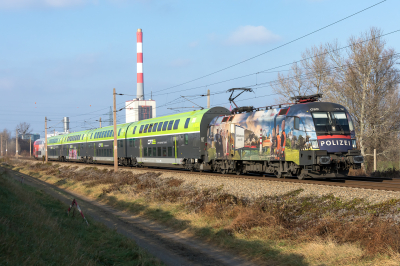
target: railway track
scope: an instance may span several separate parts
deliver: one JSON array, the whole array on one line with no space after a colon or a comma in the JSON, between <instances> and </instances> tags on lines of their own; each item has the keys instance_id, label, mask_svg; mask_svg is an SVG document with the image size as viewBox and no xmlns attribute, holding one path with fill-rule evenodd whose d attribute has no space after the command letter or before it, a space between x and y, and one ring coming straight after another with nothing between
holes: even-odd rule
<instances>
[{"instance_id":1,"label":"railway track","mask_svg":"<svg viewBox=\"0 0 400 266\"><path fill-rule=\"evenodd\" d=\"M221 177L238 178L279 182L295 183L342 187L369 189L391 191L400 191L400 179L384 178L378 178L349 176L348 178L344 179L308 179L300 180L295 177L277 178L269 175L249 174L242 175L230 174L224 174L209 172L192 172L182 169L161 168L151 167L143 167L141 168L134 168L135 170L144 171L154 170L168 172L173 172L182 173L182 170L189 175L203 175ZM75 162L63 162L53 161L59 164L73 165L82 164ZM113 165L103 164L96 164L105 167L113 168ZM28 160L39 161L32 158L21 158L19 159ZM118 166L123 169L132 169L132 167L122 166Z\"/></svg>"}]
</instances>

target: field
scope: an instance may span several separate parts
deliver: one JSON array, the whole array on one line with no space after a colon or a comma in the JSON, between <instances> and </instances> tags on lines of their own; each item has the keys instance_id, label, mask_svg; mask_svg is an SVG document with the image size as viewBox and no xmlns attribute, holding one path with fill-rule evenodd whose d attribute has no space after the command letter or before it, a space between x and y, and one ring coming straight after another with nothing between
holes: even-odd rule
<instances>
[{"instance_id":1,"label":"field","mask_svg":"<svg viewBox=\"0 0 400 266\"><path fill-rule=\"evenodd\" d=\"M18 183L5 172L0 169L0 265L163 265L159 261L149 255L132 241L101 225L89 219L88 227L77 211L74 216L67 216L67 206L38 190L34 188Z\"/></svg>"},{"instance_id":2,"label":"field","mask_svg":"<svg viewBox=\"0 0 400 266\"><path fill-rule=\"evenodd\" d=\"M60 187L86 195L124 211L142 215L156 221L247 257L263 265L398 265L400 246L400 230L398 222L400 203L397 199L375 205L359 200L346 202L332 196L316 197L298 197L299 191L293 191L283 196L267 196L250 201L245 198L239 198L222 191L221 187L200 190L173 178L163 179L155 172L143 172L135 175L130 171L120 171L116 174L109 170L92 167L80 168L49 163L45 164L38 163L29 165L21 162L12 163L10 167Z\"/></svg>"}]
</instances>

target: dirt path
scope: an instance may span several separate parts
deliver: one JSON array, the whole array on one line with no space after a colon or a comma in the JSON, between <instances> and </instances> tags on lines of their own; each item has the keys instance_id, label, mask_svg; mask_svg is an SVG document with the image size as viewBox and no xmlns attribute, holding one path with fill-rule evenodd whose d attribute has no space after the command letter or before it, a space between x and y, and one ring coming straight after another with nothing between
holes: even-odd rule
<instances>
[{"instance_id":1,"label":"dirt path","mask_svg":"<svg viewBox=\"0 0 400 266\"><path fill-rule=\"evenodd\" d=\"M183 233L178 232L139 216L131 215L117 210L105 204L93 200L89 198L47 183L30 176L14 171L9 171L10 175L19 181L23 180L24 184L33 186L54 197L67 205L71 204L72 199L76 199L81 207L84 214L112 229L116 229L120 233L134 240L140 246L161 260L168 265L255 265L235 255L201 241Z\"/></svg>"}]
</instances>

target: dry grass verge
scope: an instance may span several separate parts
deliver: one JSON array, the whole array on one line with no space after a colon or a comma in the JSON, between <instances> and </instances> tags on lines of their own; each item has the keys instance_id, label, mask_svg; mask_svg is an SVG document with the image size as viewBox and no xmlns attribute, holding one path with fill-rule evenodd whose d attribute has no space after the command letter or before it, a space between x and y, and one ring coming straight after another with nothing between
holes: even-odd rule
<instances>
[{"instance_id":1,"label":"dry grass verge","mask_svg":"<svg viewBox=\"0 0 400 266\"><path fill-rule=\"evenodd\" d=\"M182 228L222 245L259 258L260 262L266 256L279 265L291 264L287 260L264 254L266 250L265 246L272 241L274 248L280 250L280 255L288 251L304 256L307 263L318 265L323 262L330 262L325 265L375 264L377 260L390 264L400 251L400 200L392 200L378 204L372 204L360 199L345 202L333 195L300 197L301 189L279 196L266 196L251 200L226 193L222 187L199 189L189 184L183 184L181 180L172 178L164 179L159 177L160 173L150 172L135 174L129 171L120 171L115 173L110 170L101 170L94 167L79 169L75 167L60 167L56 164L38 164L24 165L27 170L55 176L59 179L78 184L87 189L97 189L97 196L104 199L118 198L127 200L124 195L134 196L135 202L142 202L147 206L157 206L156 210L147 210L144 214L167 223L171 223L181 217L192 219L190 223L198 225L202 221L203 228L195 227L188 227L188 223L182 223ZM242 248L243 241L253 247L251 251ZM279 247L280 243L288 242L290 247ZM14 161L15 167L23 166Z\"/></svg>"}]
</instances>

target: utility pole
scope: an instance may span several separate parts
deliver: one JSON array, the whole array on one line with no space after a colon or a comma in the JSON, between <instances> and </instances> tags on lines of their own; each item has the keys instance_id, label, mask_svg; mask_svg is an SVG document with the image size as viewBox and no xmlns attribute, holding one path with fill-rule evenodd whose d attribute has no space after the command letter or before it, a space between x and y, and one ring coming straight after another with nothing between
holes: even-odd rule
<instances>
[{"instance_id":1,"label":"utility pole","mask_svg":"<svg viewBox=\"0 0 400 266\"><path fill-rule=\"evenodd\" d=\"M45 160L47 164L48 159L47 156L48 158L47 153L47 117L45 117Z\"/></svg>"},{"instance_id":2,"label":"utility pole","mask_svg":"<svg viewBox=\"0 0 400 266\"><path fill-rule=\"evenodd\" d=\"M210 108L210 90L208 90L207 93L207 108Z\"/></svg>"},{"instance_id":3,"label":"utility pole","mask_svg":"<svg viewBox=\"0 0 400 266\"><path fill-rule=\"evenodd\" d=\"M374 171L376 171L376 149L374 149Z\"/></svg>"},{"instance_id":4,"label":"utility pole","mask_svg":"<svg viewBox=\"0 0 400 266\"><path fill-rule=\"evenodd\" d=\"M102 127L102 125L101 116L99 120L100 126L101 129Z\"/></svg>"},{"instance_id":5,"label":"utility pole","mask_svg":"<svg viewBox=\"0 0 400 266\"><path fill-rule=\"evenodd\" d=\"M116 112L116 92L114 87L113 92L113 116L114 134L114 172L117 172L118 170L118 162L117 137Z\"/></svg>"},{"instance_id":6,"label":"utility pole","mask_svg":"<svg viewBox=\"0 0 400 266\"><path fill-rule=\"evenodd\" d=\"M16 157L18 160L18 130L16 130Z\"/></svg>"},{"instance_id":7,"label":"utility pole","mask_svg":"<svg viewBox=\"0 0 400 266\"><path fill-rule=\"evenodd\" d=\"M31 154L31 140L32 140L30 135L30 157L32 157Z\"/></svg>"}]
</instances>

